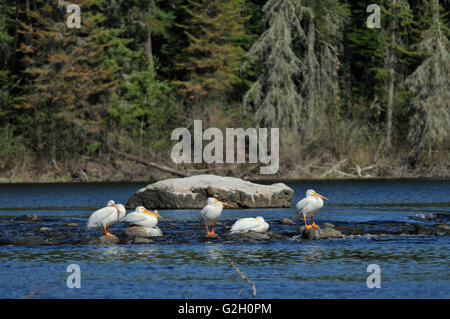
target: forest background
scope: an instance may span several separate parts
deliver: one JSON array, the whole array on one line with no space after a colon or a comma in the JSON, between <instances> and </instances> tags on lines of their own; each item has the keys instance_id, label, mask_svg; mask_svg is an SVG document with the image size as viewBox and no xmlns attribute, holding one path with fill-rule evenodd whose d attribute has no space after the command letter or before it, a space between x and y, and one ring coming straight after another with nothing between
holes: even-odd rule
<instances>
[{"instance_id":1,"label":"forest background","mask_svg":"<svg viewBox=\"0 0 450 319\"><path fill-rule=\"evenodd\" d=\"M37 181L137 181L208 172L253 179L400 177L450 177L450 106L449 1L435 0L384 0L374 1L314 0L70 0L0 0L0 182ZM170 158L172 129L183 127L191 129L195 119L202 119L204 128L280 127L280 168L274 176L260 176L259 164L174 164ZM73 2L81 7L81 28L68 28L66 7ZM381 7L381 28L368 28L366 22L370 14L366 10L371 2Z\"/></svg>"}]
</instances>

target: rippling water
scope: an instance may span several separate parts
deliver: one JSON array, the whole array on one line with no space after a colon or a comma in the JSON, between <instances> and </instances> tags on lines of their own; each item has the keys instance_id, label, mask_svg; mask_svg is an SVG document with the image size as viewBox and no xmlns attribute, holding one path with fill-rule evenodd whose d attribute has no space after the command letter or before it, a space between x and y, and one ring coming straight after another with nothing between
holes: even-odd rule
<instances>
[{"instance_id":1,"label":"rippling water","mask_svg":"<svg viewBox=\"0 0 450 319\"><path fill-rule=\"evenodd\" d=\"M146 245L88 246L48 246L34 247L0 246L0 298L8 298L248 298L251 293L249 285L241 280L227 261L231 260L254 281L259 298L450 298L449 236L388 236L384 235L315 241L278 241L259 243L204 243L197 240L174 244L156 243ZM424 224L437 222L433 216L450 214L450 181L397 180L385 181L331 181L287 182L295 191L293 204L303 197L306 189L312 188L330 200L317 216L316 223L405 221ZM31 213L43 217L62 219L84 224L90 213L111 199L123 203L144 184L140 183L102 184L0 184L0 219ZM290 209L225 210L221 219L232 221L239 217L262 215L274 229L280 217L292 217L294 210ZM162 224L197 220L199 211L195 210L160 210L165 219ZM67 289L66 284L66 267L74 262L81 267L81 289ZM368 289L366 285L367 274L366 269L369 264L378 264L381 268L381 289ZM111 226L112 233L119 226ZM199 227L198 233L205 231Z\"/></svg>"}]
</instances>

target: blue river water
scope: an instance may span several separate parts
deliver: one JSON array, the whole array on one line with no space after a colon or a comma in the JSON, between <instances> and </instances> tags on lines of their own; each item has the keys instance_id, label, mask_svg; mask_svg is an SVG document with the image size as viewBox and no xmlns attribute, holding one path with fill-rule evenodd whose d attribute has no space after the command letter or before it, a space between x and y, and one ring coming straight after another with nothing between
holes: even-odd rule
<instances>
[{"instance_id":1,"label":"blue river water","mask_svg":"<svg viewBox=\"0 0 450 319\"><path fill-rule=\"evenodd\" d=\"M0 298L251 298L251 287L240 278L226 260L232 260L255 284L258 298L450 298L450 236L364 235L350 238L313 241L293 240L280 241L215 243L195 240L169 244L162 242L140 245L95 246L87 245L34 246L30 247L6 245L0 246ZM413 223L431 223L427 216L438 213L450 214L450 180L343 180L337 181L308 181L286 182L295 192L292 206L311 188L330 199L316 216L316 223L407 221ZM34 214L84 224L90 214L111 199L123 203L137 190L146 185L142 183L83 184L0 184L0 218L9 218L26 214ZM292 217L295 210L291 209L225 210L220 220L233 221L240 217L262 215L274 228L281 217ZM198 219L199 210L160 210L165 222L174 224ZM66 284L67 268L71 264L78 264L81 270L81 288L69 289ZM381 270L381 288L368 289L366 282L368 275L367 266L371 264L378 264ZM109 228L114 234L116 225Z\"/></svg>"}]
</instances>

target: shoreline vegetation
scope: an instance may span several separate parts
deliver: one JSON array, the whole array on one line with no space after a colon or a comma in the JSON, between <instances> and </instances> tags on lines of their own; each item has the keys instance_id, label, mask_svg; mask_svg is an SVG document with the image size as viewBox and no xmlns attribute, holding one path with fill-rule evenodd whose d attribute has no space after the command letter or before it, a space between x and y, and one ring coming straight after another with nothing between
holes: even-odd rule
<instances>
[{"instance_id":1,"label":"shoreline vegetation","mask_svg":"<svg viewBox=\"0 0 450 319\"><path fill-rule=\"evenodd\" d=\"M0 0L0 182L154 181L173 177L208 173L254 180L388 178L450 178L450 27L450 2L440 0L381 0L377 2L381 19L380 28L369 28L366 23L370 1L317 0L138 0L99 1L95 0L72 0L81 10L80 29L68 26L67 2L54 0ZM176 142L170 138L175 128L185 128L192 133L195 120L202 120L204 128L216 128L224 132L226 128L279 128L279 171L273 175L260 175L261 164L173 164L169 151Z\"/></svg>"},{"instance_id":2,"label":"shoreline vegetation","mask_svg":"<svg viewBox=\"0 0 450 319\"><path fill-rule=\"evenodd\" d=\"M380 179L406 179L410 178L429 179L450 179L449 161L440 166L418 167L411 169L406 165L393 164L393 161L386 159L381 163L369 165L348 164L347 160L327 162L319 159L300 162L296 164L285 165L281 157L278 174L268 175L259 175L259 164L185 164L177 165L169 161L141 159L133 160L112 154L97 158L83 158L71 160L50 162L23 161L9 169L0 171L0 183L32 183L87 182L154 182L170 178L203 174L213 174L223 176L230 176L252 181L288 181L303 180ZM168 168L182 174L176 175L148 164L155 164L159 167Z\"/></svg>"}]
</instances>

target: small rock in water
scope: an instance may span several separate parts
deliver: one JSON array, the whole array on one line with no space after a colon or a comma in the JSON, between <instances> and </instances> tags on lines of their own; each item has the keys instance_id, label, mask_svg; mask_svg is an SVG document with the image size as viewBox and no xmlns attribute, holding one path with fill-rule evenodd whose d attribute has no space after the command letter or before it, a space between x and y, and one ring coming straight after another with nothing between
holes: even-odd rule
<instances>
[{"instance_id":1,"label":"small rock in water","mask_svg":"<svg viewBox=\"0 0 450 319\"><path fill-rule=\"evenodd\" d=\"M76 223L68 223L61 226L65 227L78 227L78 224Z\"/></svg>"},{"instance_id":2,"label":"small rock in water","mask_svg":"<svg viewBox=\"0 0 450 319\"><path fill-rule=\"evenodd\" d=\"M362 235L364 234L363 230L357 227L353 226L338 226L340 227L336 227L335 229L341 232L346 235Z\"/></svg>"},{"instance_id":3,"label":"small rock in water","mask_svg":"<svg viewBox=\"0 0 450 319\"><path fill-rule=\"evenodd\" d=\"M265 240L270 239L270 236L268 234L264 233L259 233L251 230L246 232L236 233L232 234L233 237L242 238L247 238L261 240Z\"/></svg>"},{"instance_id":4,"label":"small rock in water","mask_svg":"<svg viewBox=\"0 0 450 319\"><path fill-rule=\"evenodd\" d=\"M345 237L341 232L335 229L331 228L317 228L307 229L303 226L302 225L299 229L300 235L301 233L302 238L312 240L324 239L333 238L341 238Z\"/></svg>"},{"instance_id":5,"label":"small rock in water","mask_svg":"<svg viewBox=\"0 0 450 319\"><path fill-rule=\"evenodd\" d=\"M336 226L334 224L328 223L324 223L323 226L328 227L334 228Z\"/></svg>"},{"instance_id":6,"label":"small rock in water","mask_svg":"<svg viewBox=\"0 0 450 319\"><path fill-rule=\"evenodd\" d=\"M163 236L163 234L159 227L155 226L155 227L132 226L128 228L127 228L124 233L127 237L142 237L140 238L152 237Z\"/></svg>"},{"instance_id":7,"label":"small rock in water","mask_svg":"<svg viewBox=\"0 0 450 319\"><path fill-rule=\"evenodd\" d=\"M91 245L97 244L106 245L113 245L118 243L120 239L115 236L109 236L103 235L103 236L90 239L87 243Z\"/></svg>"},{"instance_id":8,"label":"small rock in water","mask_svg":"<svg viewBox=\"0 0 450 319\"><path fill-rule=\"evenodd\" d=\"M17 221L38 221L39 219L37 215L33 214L27 214L29 215L24 215L20 216L15 219Z\"/></svg>"},{"instance_id":9,"label":"small rock in water","mask_svg":"<svg viewBox=\"0 0 450 319\"><path fill-rule=\"evenodd\" d=\"M434 226L436 227L438 231L441 231L447 234L450 234L450 225L446 224L438 224Z\"/></svg>"},{"instance_id":10,"label":"small rock in water","mask_svg":"<svg viewBox=\"0 0 450 319\"><path fill-rule=\"evenodd\" d=\"M73 238L73 235L69 233L53 233L48 235L48 238L56 239L69 238Z\"/></svg>"},{"instance_id":11,"label":"small rock in water","mask_svg":"<svg viewBox=\"0 0 450 319\"><path fill-rule=\"evenodd\" d=\"M292 220L288 218L282 218L279 222L280 224L287 225L296 225L297 223Z\"/></svg>"},{"instance_id":12,"label":"small rock in water","mask_svg":"<svg viewBox=\"0 0 450 319\"><path fill-rule=\"evenodd\" d=\"M207 234L209 235L205 235L204 234L203 239L207 240L212 239L218 239L221 237L217 234Z\"/></svg>"},{"instance_id":13,"label":"small rock in water","mask_svg":"<svg viewBox=\"0 0 450 319\"><path fill-rule=\"evenodd\" d=\"M37 231L39 232L52 231L53 229L46 227L40 227Z\"/></svg>"},{"instance_id":14,"label":"small rock in water","mask_svg":"<svg viewBox=\"0 0 450 319\"><path fill-rule=\"evenodd\" d=\"M132 242L134 244L144 244L153 243L153 240L149 239L150 238L135 237Z\"/></svg>"},{"instance_id":15,"label":"small rock in water","mask_svg":"<svg viewBox=\"0 0 450 319\"><path fill-rule=\"evenodd\" d=\"M27 237L19 238L15 240L13 240L13 244L15 245L24 246L37 246L42 245L44 244L44 240L42 237L38 236L31 236Z\"/></svg>"},{"instance_id":16,"label":"small rock in water","mask_svg":"<svg viewBox=\"0 0 450 319\"><path fill-rule=\"evenodd\" d=\"M272 232L268 232L267 235L272 239L278 240L282 240L286 237L284 235Z\"/></svg>"}]
</instances>

